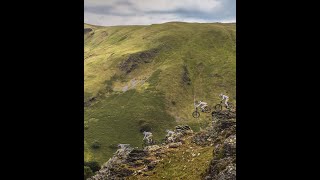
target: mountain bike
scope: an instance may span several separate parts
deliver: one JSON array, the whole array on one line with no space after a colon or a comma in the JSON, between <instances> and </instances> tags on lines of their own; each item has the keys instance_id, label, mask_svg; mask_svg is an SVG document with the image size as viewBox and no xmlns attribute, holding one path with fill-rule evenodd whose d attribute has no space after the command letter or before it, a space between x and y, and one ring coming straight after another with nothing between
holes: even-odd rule
<instances>
[{"instance_id":1,"label":"mountain bike","mask_svg":"<svg viewBox=\"0 0 320 180\"><path fill-rule=\"evenodd\" d=\"M228 102L227 101L228 107L222 102L224 101L221 101L220 104L215 105L215 108L214 106L215 111L219 112L220 111L222 110L222 107L224 107L229 110L229 111L233 109L233 107L234 107L232 103Z\"/></svg>"},{"instance_id":2,"label":"mountain bike","mask_svg":"<svg viewBox=\"0 0 320 180\"><path fill-rule=\"evenodd\" d=\"M200 117L200 111L199 111L197 106L195 110L192 114L192 115L195 119L196 118ZM209 113L211 112L211 108L207 106L205 108L204 106L204 111L202 112Z\"/></svg>"}]
</instances>

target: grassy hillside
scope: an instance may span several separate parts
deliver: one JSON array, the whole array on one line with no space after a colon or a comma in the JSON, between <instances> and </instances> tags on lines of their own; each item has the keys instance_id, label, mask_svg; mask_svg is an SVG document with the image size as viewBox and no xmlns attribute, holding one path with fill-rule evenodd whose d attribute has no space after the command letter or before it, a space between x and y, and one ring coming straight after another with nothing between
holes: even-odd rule
<instances>
[{"instance_id":1,"label":"grassy hillside","mask_svg":"<svg viewBox=\"0 0 320 180\"><path fill-rule=\"evenodd\" d=\"M202 100L213 106L220 101L218 96L222 91L228 95L235 104L236 76L236 48L235 44L236 38L236 25L219 23L209 24L173 22L146 26L125 26L103 27L84 24L84 59L85 129L85 161L94 160L102 163L108 160L114 151L116 143L128 143L134 146L141 146L142 130L150 130L158 141L165 133L165 129L171 129L177 124L189 124L194 130L198 130L210 122L210 114L201 114L200 119L194 119L191 114L194 110L193 104L194 100ZM101 145L100 149L94 149L90 147L96 139Z\"/></svg>"}]
</instances>

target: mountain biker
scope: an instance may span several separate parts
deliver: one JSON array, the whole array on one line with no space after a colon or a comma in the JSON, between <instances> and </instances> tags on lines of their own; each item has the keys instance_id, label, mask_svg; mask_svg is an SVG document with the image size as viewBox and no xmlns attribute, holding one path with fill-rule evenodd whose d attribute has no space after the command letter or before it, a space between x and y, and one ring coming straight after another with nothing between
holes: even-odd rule
<instances>
[{"instance_id":1,"label":"mountain biker","mask_svg":"<svg viewBox=\"0 0 320 180\"><path fill-rule=\"evenodd\" d=\"M175 134L175 132L170 130L166 130L167 134L166 137L170 137Z\"/></svg>"},{"instance_id":2,"label":"mountain biker","mask_svg":"<svg viewBox=\"0 0 320 180\"><path fill-rule=\"evenodd\" d=\"M146 139L149 144L150 144L152 140L152 136L153 136L151 132L147 132L145 131L143 132L144 136L143 140L145 140Z\"/></svg>"},{"instance_id":3,"label":"mountain biker","mask_svg":"<svg viewBox=\"0 0 320 180\"><path fill-rule=\"evenodd\" d=\"M129 144L118 144L118 148L123 149L125 149L129 147L131 145Z\"/></svg>"},{"instance_id":4,"label":"mountain biker","mask_svg":"<svg viewBox=\"0 0 320 180\"><path fill-rule=\"evenodd\" d=\"M224 99L225 101L224 103L228 109L229 107L229 106L227 102L228 102L229 98L229 97L221 93L219 96L222 98L221 103Z\"/></svg>"},{"instance_id":5,"label":"mountain biker","mask_svg":"<svg viewBox=\"0 0 320 180\"><path fill-rule=\"evenodd\" d=\"M202 112L204 112L204 108L208 106L206 102L200 101L199 100L199 104L195 107L199 107L199 105L202 110Z\"/></svg>"}]
</instances>

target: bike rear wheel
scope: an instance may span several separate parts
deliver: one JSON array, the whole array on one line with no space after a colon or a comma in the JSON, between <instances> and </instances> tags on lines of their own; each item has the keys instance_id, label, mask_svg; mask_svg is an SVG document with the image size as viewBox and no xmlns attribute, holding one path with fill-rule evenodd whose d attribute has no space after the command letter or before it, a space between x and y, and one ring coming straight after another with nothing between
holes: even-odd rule
<instances>
[{"instance_id":1,"label":"bike rear wheel","mask_svg":"<svg viewBox=\"0 0 320 180\"><path fill-rule=\"evenodd\" d=\"M215 107L215 111L220 112L222 109L222 105L221 104L217 104Z\"/></svg>"},{"instance_id":2,"label":"bike rear wheel","mask_svg":"<svg viewBox=\"0 0 320 180\"><path fill-rule=\"evenodd\" d=\"M234 108L233 104L228 102L228 103L229 108L227 109L232 110Z\"/></svg>"},{"instance_id":3,"label":"bike rear wheel","mask_svg":"<svg viewBox=\"0 0 320 180\"><path fill-rule=\"evenodd\" d=\"M192 114L192 115L194 118L198 118L200 115L201 114L197 111L194 111Z\"/></svg>"}]
</instances>

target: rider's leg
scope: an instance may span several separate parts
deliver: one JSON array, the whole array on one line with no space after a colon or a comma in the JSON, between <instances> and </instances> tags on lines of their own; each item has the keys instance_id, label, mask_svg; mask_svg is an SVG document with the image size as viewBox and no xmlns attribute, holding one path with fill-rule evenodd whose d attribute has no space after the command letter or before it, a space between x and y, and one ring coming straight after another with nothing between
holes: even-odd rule
<instances>
[{"instance_id":1,"label":"rider's leg","mask_svg":"<svg viewBox=\"0 0 320 180\"><path fill-rule=\"evenodd\" d=\"M201 111L204 112L205 111L204 107L201 107Z\"/></svg>"},{"instance_id":2,"label":"rider's leg","mask_svg":"<svg viewBox=\"0 0 320 180\"><path fill-rule=\"evenodd\" d=\"M152 135L148 136L148 143L150 144L152 140L152 136L150 136Z\"/></svg>"},{"instance_id":3,"label":"rider's leg","mask_svg":"<svg viewBox=\"0 0 320 180\"><path fill-rule=\"evenodd\" d=\"M228 99L225 99L225 104L228 109L229 107L229 106L227 102L228 102Z\"/></svg>"},{"instance_id":4,"label":"rider's leg","mask_svg":"<svg viewBox=\"0 0 320 180\"><path fill-rule=\"evenodd\" d=\"M202 112L206 111L205 110L205 107L207 107L207 105L204 105L200 108L202 108Z\"/></svg>"}]
</instances>

